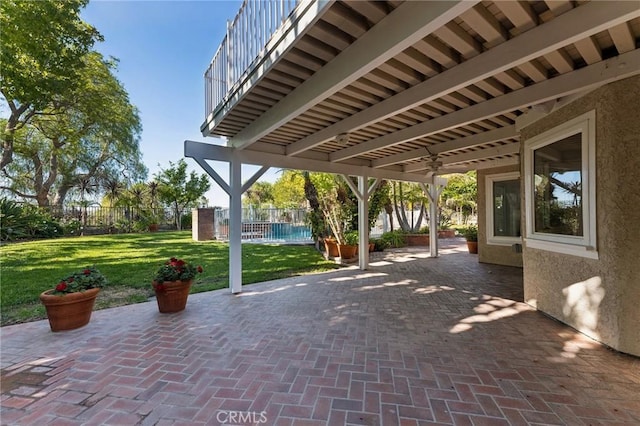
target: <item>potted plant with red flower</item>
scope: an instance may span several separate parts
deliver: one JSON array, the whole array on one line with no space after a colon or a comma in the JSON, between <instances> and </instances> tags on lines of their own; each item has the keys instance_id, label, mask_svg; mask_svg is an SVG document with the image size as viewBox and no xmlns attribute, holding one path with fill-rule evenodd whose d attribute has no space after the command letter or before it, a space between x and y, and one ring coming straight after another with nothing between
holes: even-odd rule
<instances>
[{"instance_id":1,"label":"potted plant with red flower","mask_svg":"<svg viewBox=\"0 0 640 426\"><path fill-rule=\"evenodd\" d=\"M47 312L51 330L55 332L75 329L86 325L90 320L96 298L101 288L107 284L107 278L94 267L88 267L71 274L59 281L55 288L41 293L40 298Z\"/></svg>"},{"instance_id":2,"label":"potted plant with red flower","mask_svg":"<svg viewBox=\"0 0 640 426\"><path fill-rule=\"evenodd\" d=\"M159 310L162 313L172 313L181 311L185 309L188 296L193 280L198 273L203 273L202 266L196 266L181 259L172 257L159 268L152 283L155 292Z\"/></svg>"}]
</instances>

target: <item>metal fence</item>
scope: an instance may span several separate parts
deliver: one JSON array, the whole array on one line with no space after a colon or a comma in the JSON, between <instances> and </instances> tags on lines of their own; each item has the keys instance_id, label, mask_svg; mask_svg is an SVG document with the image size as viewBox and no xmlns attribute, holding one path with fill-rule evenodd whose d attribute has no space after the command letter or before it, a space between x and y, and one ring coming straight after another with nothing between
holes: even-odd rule
<instances>
[{"instance_id":1,"label":"metal fence","mask_svg":"<svg viewBox=\"0 0 640 426\"><path fill-rule=\"evenodd\" d=\"M246 241L259 242L272 242L289 243L293 242L304 243L312 243L312 237L311 228L307 221L308 209L262 209L242 208L242 239ZM216 209L214 213L214 234L217 240L228 240L230 209Z\"/></svg>"},{"instance_id":2,"label":"metal fence","mask_svg":"<svg viewBox=\"0 0 640 426\"><path fill-rule=\"evenodd\" d=\"M68 221L77 221L83 232L96 233L131 232L154 224L165 229L176 229L175 220L175 215L172 209L162 208L112 207L105 207L98 205L88 206L65 206L61 207L53 206L45 209L54 217ZM182 212L184 228L190 228L191 209Z\"/></svg>"},{"instance_id":3,"label":"metal fence","mask_svg":"<svg viewBox=\"0 0 640 426\"><path fill-rule=\"evenodd\" d=\"M90 206L77 206L51 207L47 209L54 217L70 221L76 221L83 232L92 234L126 232L146 231L148 225L155 224L162 230L176 230L176 222L173 210L168 208L103 207L99 205ZM257 242L312 242L312 233L307 217L309 211L305 209L264 209L242 208L242 240ZM228 230L230 212L228 208L214 208L214 234L217 240L228 240ZM370 232L370 237L376 237L392 229L388 214L382 211ZM191 229L191 209L186 209L181 214L182 229ZM406 211L405 214L411 223L412 212L416 221L420 211ZM396 230L399 228L399 222L394 212L393 222ZM476 223L476 218L474 214L468 220L467 224ZM427 217L424 217L420 226L428 225ZM453 223L460 224L458 218L454 218Z\"/></svg>"}]
</instances>

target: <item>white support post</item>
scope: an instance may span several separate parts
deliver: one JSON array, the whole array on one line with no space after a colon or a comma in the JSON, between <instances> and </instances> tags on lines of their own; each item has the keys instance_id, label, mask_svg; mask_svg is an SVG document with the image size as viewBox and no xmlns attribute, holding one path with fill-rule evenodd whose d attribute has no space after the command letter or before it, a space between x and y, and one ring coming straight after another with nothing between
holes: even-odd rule
<instances>
[{"instance_id":1,"label":"white support post","mask_svg":"<svg viewBox=\"0 0 640 426\"><path fill-rule=\"evenodd\" d=\"M230 162L230 174L229 185L230 189L229 196L230 211L229 224L229 286L233 294L242 292L242 214L242 208L241 199L242 193L241 170L241 162L236 158L232 158Z\"/></svg>"},{"instance_id":2,"label":"white support post","mask_svg":"<svg viewBox=\"0 0 640 426\"><path fill-rule=\"evenodd\" d=\"M368 175L364 169L362 175L358 176L358 187L356 187L347 175L341 175L354 194L357 198L358 202L358 230L359 240L358 244L359 262L359 267L362 271L368 269L369 257L369 252L368 248L369 242L369 226L368 221L369 199L381 181L376 178L370 186L368 183Z\"/></svg>"},{"instance_id":3,"label":"white support post","mask_svg":"<svg viewBox=\"0 0 640 426\"><path fill-rule=\"evenodd\" d=\"M362 271L368 269L369 257L369 252L368 248L369 240L368 229L369 192L368 177L366 175L358 176L358 221L359 243L359 266Z\"/></svg>"},{"instance_id":4,"label":"white support post","mask_svg":"<svg viewBox=\"0 0 640 426\"><path fill-rule=\"evenodd\" d=\"M241 198L243 193L251 187L269 168L269 166L263 166L243 184L242 181L242 159L238 153L234 150L216 159L229 162L229 183L227 184L224 180L205 160L206 156L199 152L188 156L192 157L214 180L229 196L230 215L229 220L229 287L233 295L242 292L242 207Z\"/></svg>"},{"instance_id":5,"label":"white support post","mask_svg":"<svg viewBox=\"0 0 640 426\"><path fill-rule=\"evenodd\" d=\"M439 257L438 248L438 206L439 194L437 186L434 184L428 184L428 192L427 192L430 202L429 210L430 212L430 218L429 225L431 237L430 238L430 257Z\"/></svg>"},{"instance_id":6,"label":"white support post","mask_svg":"<svg viewBox=\"0 0 640 426\"><path fill-rule=\"evenodd\" d=\"M433 182L426 185L422 183L419 184L430 200L429 207L430 253L430 257L439 257L438 249L439 251L438 242L438 205L439 197L446 183L446 180L440 178L432 177Z\"/></svg>"}]
</instances>

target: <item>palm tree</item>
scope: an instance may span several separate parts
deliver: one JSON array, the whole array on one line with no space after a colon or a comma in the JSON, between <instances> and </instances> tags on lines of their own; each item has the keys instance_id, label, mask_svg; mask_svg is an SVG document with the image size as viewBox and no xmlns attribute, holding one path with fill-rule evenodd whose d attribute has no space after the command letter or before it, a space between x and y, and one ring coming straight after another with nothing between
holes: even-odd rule
<instances>
[{"instance_id":1,"label":"palm tree","mask_svg":"<svg viewBox=\"0 0 640 426\"><path fill-rule=\"evenodd\" d=\"M113 228L114 222L114 209L116 205L121 198L123 194L124 185L121 182L114 178L106 180L103 186L106 192L105 195L105 199L108 200L111 207L109 213L109 232L111 233Z\"/></svg>"},{"instance_id":2,"label":"palm tree","mask_svg":"<svg viewBox=\"0 0 640 426\"><path fill-rule=\"evenodd\" d=\"M155 209L158 197L158 193L159 183L155 181L150 181L152 182L147 183L149 198L150 196L150 206L153 211Z\"/></svg>"},{"instance_id":3,"label":"palm tree","mask_svg":"<svg viewBox=\"0 0 640 426\"><path fill-rule=\"evenodd\" d=\"M85 200L85 196L94 192L96 186L93 182L93 180L90 176L84 175L77 178L76 186L80 193L80 202L82 210L81 213L81 220L82 226L81 235L84 235L84 228L87 222L87 201Z\"/></svg>"}]
</instances>

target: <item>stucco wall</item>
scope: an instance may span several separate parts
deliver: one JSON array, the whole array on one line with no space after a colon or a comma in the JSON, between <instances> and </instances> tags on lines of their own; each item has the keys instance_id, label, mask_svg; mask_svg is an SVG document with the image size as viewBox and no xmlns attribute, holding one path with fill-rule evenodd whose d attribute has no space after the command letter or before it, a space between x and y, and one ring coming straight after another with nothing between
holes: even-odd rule
<instances>
[{"instance_id":1,"label":"stucco wall","mask_svg":"<svg viewBox=\"0 0 640 426\"><path fill-rule=\"evenodd\" d=\"M522 267L523 263L522 254L514 252L511 246L496 245L487 243L487 208L486 195L487 191L486 182L486 176L491 175L512 172L519 172L519 165L510 166L490 169L479 170L477 175L478 193L477 199L478 207L478 258L479 262L511 266Z\"/></svg>"},{"instance_id":2,"label":"stucco wall","mask_svg":"<svg viewBox=\"0 0 640 426\"><path fill-rule=\"evenodd\" d=\"M522 130L522 142L591 110L596 110L596 211L598 259L590 259L524 247L523 253L525 301L542 311L570 325L591 337L623 352L640 356L640 84L640 77L633 77L600 88L552 113Z\"/></svg>"}]
</instances>

